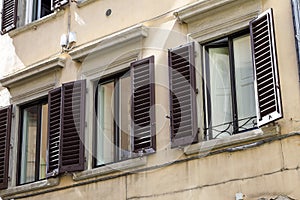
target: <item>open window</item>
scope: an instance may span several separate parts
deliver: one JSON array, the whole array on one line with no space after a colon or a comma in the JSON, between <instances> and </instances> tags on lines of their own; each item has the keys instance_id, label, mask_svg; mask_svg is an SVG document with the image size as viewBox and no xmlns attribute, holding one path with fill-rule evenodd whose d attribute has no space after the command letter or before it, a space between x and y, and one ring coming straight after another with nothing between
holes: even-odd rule
<instances>
[{"instance_id":1,"label":"open window","mask_svg":"<svg viewBox=\"0 0 300 200\"><path fill-rule=\"evenodd\" d=\"M94 167L96 167L128 159L133 157L138 154L151 153L155 151L155 124L154 95L154 56L131 63L131 68L103 79L100 79L96 87L96 96L95 100L96 118L95 151Z\"/></svg>"},{"instance_id":2,"label":"open window","mask_svg":"<svg viewBox=\"0 0 300 200\"><path fill-rule=\"evenodd\" d=\"M194 55L196 45L188 44L169 50L170 106L171 134L172 146L178 146L190 144L196 141L198 128L195 121L195 115L196 107L194 103L197 95L203 95L204 110L204 138L209 139L220 138L244 132L267 124L282 117L282 111L279 78L277 66L276 48L275 41L272 9L270 9L260 15L249 23L250 30L241 31L201 44L203 48L202 66L200 69L203 80L196 80L197 81L203 81L203 92L199 93L195 87L195 70L193 66L197 58Z\"/></svg>"},{"instance_id":3,"label":"open window","mask_svg":"<svg viewBox=\"0 0 300 200\"><path fill-rule=\"evenodd\" d=\"M50 14L55 10L68 3L68 0L36 0L3 0L2 15L1 34L4 34L16 28L21 27L25 25L40 19Z\"/></svg>"},{"instance_id":4,"label":"open window","mask_svg":"<svg viewBox=\"0 0 300 200\"><path fill-rule=\"evenodd\" d=\"M18 185L29 183L44 179L46 178L46 156L47 142L48 110L48 106L47 99L43 99L32 103L21 106L21 113L19 135L20 140L18 160Z\"/></svg>"}]
</instances>

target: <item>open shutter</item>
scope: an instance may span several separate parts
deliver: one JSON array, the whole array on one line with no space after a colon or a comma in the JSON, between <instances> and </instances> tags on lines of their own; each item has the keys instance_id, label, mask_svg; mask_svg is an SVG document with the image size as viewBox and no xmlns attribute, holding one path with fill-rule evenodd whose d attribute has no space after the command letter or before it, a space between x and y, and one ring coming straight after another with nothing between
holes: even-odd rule
<instances>
[{"instance_id":1,"label":"open shutter","mask_svg":"<svg viewBox=\"0 0 300 200\"><path fill-rule=\"evenodd\" d=\"M196 89L194 61L194 43L190 43L173 49L168 50L169 62L169 77L170 99L170 115L171 137L171 145L172 147L188 145L198 140L197 134L198 130L197 124L196 105Z\"/></svg>"},{"instance_id":2,"label":"open shutter","mask_svg":"<svg viewBox=\"0 0 300 200\"><path fill-rule=\"evenodd\" d=\"M62 117L61 121L62 125L61 133L60 156L60 173L67 172L72 172L77 171L84 170L84 140L85 118L85 114L84 110L85 106L86 84L85 80L82 80L63 84L62 89Z\"/></svg>"},{"instance_id":3,"label":"open shutter","mask_svg":"<svg viewBox=\"0 0 300 200\"><path fill-rule=\"evenodd\" d=\"M1 29L1 33L2 35L10 31L11 30L16 28L17 16L17 0L3 0L2 17Z\"/></svg>"},{"instance_id":4,"label":"open shutter","mask_svg":"<svg viewBox=\"0 0 300 200\"><path fill-rule=\"evenodd\" d=\"M9 167L8 169L9 164L9 160L10 140L11 123L12 109L12 105L8 107L3 109L0 109L0 189L6 189L8 186L8 175Z\"/></svg>"},{"instance_id":5,"label":"open shutter","mask_svg":"<svg viewBox=\"0 0 300 200\"><path fill-rule=\"evenodd\" d=\"M58 175L59 171L59 156L60 146L61 124L61 88L57 88L49 92L48 97L48 109L49 107L48 114L48 139L47 158L47 177Z\"/></svg>"},{"instance_id":6,"label":"open shutter","mask_svg":"<svg viewBox=\"0 0 300 200\"><path fill-rule=\"evenodd\" d=\"M133 152L144 152L148 153L156 150L155 129L155 108L154 110L155 102L155 95L154 72L154 56L131 63L131 78L132 96L131 111L133 139Z\"/></svg>"},{"instance_id":7,"label":"open shutter","mask_svg":"<svg viewBox=\"0 0 300 200\"><path fill-rule=\"evenodd\" d=\"M51 0L51 10L54 10L59 8L69 3L69 0Z\"/></svg>"},{"instance_id":8,"label":"open shutter","mask_svg":"<svg viewBox=\"0 0 300 200\"><path fill-rule=\"evenodd\" d=\"M250 26L252 49L253 62L254 66L255 80L255 87L257 107L257 120L258 126L261 126L282 117L282 111L280 90L278 72L276 50L274 30L272 9L270 9L260 15L254 20L250 22Z\"/></svg>"}]
</instances>

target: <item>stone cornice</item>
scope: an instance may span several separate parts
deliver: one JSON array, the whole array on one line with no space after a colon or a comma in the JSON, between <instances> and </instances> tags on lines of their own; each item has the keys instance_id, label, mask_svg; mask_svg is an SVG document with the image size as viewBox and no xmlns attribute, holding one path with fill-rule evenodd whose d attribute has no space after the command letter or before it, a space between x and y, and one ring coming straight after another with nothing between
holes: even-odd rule
<instances>
[{"instance_id":1,"label":"stone cornice","mask_svg":"<svg viewBox=\"0 0 300 200\"><path fill-rule=\"evenodd\" d=\"M0 84L4 87L10 88L16 84L20 84L25 81L26 81L30 78L33 78L39 76L44 73L55 70L55 69L64 68L66 59L64 58L59 57L55 57L45 60L44 60L29 66L6 76L1 79L0 80Z\"/></svg>"},{"instance_id":2,"label":"stone cornice","mask_svg":"<svg viewBox=\"0 0 300 200\"><path fill-rule=\"evenodd\" d=\"M200 18L202 14L206 13L207 12L229 4L235 2L242 2L246 0L201 0L203 1L198 1L184 7L174 12L174 14L180 22L184 22L189 23L197 19L194 18Z\"/></svg>"},{"instance_id":3,"label":"stone cornice","mask_svg":"<svg viewBox=\"0 0 300 200\"><path fill-rule=\"evenodd\" d=\"M144 26L139 24L139 25L134 26L120 31L105 37L96 40L80 46L69 52L70 55L74 61L81 62L89 55L91 54L98 53L104 50L115 47L120 44L123 43L136 40L136 39L143 38L148 36L148 28Z\"/></svg>"}]
</instances>

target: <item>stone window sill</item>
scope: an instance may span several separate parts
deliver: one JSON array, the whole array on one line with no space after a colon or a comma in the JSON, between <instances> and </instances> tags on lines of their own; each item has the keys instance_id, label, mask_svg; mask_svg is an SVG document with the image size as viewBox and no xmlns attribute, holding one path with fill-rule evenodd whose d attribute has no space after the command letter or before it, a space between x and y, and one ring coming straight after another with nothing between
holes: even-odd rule
<instances>
[{"instance_id":1,"label":"stone window sill","mask_svg":"<svg viewBox=\"0 0 300 200\"><path fill-rule=\"evenodd\" d=\"M187 155L191 155L197 153L206 153L210 151L227 147L232 146L237 146L243 144L248 143L251 141L263 139L272 136L274 136L274 134L264 134L261 129L257 129L242 133L228 137L220 139L216 139L207 141L203 141L196 144L191 145L184 148L184 153Z\"/></svg>"},{"instance_id":2,"label":"stone window sill","mask_svg":"<svg viewBox=\"0 0 300 200\"><path fill-rule=\"evenodd\" d=\"M64 10L58 10L60 11L55 11L55 12L44 17L38 20L32 22L23 26L19 27L18 27L14 30L13 30L8 33L10 37L12 37L17 36L17 35L32 29L35 30L37 29L37 27L46 22L50 20L54 19L59 16L62 16L64 14Z\"/></svg>"},{"instance_id":3,"label":"stone window sill","mask_svg":"<svg viewBox=\"0 0 300 200\"><path fill-rule=\"evenodd\" d=\"M0 197L2 198L9 199L18 198L16 197L21 196L25 193L30 192L37 190L41 191L39 190L45 189L51 187L57 186L59 183L59 178L52 178L44 180L43 180L32 183L27 184L13 187L11 187L5 190L0 191Z\"/></svg>"},{"instance_id":4,"label":"stone window sill","mask_svg":"<svg viewBox=\"0 0 300 200\"><path fill-rule=\"evenodd\" d=\"M125 171L129 169L138 167L143 166L147 164L147 158L145 155L144 157L140 157L127 160L111 164L97 168L89 170L84 171L82 172L78 172L73 174L73 179L74 181L78 181L104 175L111 173L122 171Z\"/></svg>"}]
</instances>

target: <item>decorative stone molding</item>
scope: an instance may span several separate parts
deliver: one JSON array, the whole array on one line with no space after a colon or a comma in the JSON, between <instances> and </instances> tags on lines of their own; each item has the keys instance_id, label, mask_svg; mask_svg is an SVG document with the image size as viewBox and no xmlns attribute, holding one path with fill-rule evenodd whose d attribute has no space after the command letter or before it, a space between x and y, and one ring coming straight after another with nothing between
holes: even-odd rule
<instances>
[{"instance_id":1,"label":"decorative stone molding","mask_svg":"<svg viewBox=\"0 0 300 200\"><path fill-rule=\"evenodd\" d=\"M64 58L58 57L54 57L34 64L25 68L14 73L4 77L0 80L0 84L4 87L10 88L28 81L27 80L31 78L37 77L44 73L46 73L53 70L59 69L64 67L66 59Z\"/></svg>"},{"instance_id":2,"label":"decorative stone molding","mask_svg":"<svg viewBox=\"0 0 300 200\"><path fill-rule=\"evenodd\" d=\"M206 0L202 1L198 1L183 8L173 13L181 23L187 23L188 25L189 36L201 43L214 39L223 35L229 34L245 28L249 26L249 22L257 16L261 11L262 4L260 0L251 0L253 1L245 0Z\"/></svg>"},{"instance_id":3,"label":"decorative stone molding","mask_svg":"<svg viewBox=\"0 0 300 200\"><path fill-rule=\"evenodd\" d=\"M79 62L83 62L83 61L88 55L98 53L102 51L107 50L111 48L116 47L121 44L127 42L131 41L135 41L137 40L148 36L148 28L143 25L137 25L120 31L105 37L96 40L86 44L79 46L73 50L69 52L69 53L73 60Z\"/></svg>"}]
</instances>

